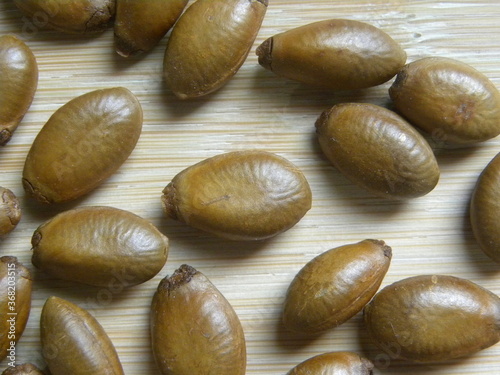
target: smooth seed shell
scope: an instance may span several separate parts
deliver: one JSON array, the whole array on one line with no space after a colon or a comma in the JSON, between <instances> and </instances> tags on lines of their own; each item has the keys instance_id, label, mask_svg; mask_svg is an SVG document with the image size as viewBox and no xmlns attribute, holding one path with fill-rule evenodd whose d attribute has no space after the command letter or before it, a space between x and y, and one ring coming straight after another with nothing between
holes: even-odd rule
<instances>
[{"instance_id":1,"label":"smooth seed shell","mask_svg":"<svg viewBox=\"0 0 500 375\"><path fill-rule=\"evenodd\" d=\"M444 275L422 275L401 280L381 290L365 308L365 322L369 332L377 345L391 355L397 350L397 358L423 362L444 361L469 355L495 344L500 340L500 298L493 293L468 280Z\"/></svg>"},{"instance_id":2,"label":"smooth seed shell","mask_svg":"<svg viewBox=\"0 0 500 375\"><path fill-rule=\"evenodd\" d=\"M493 83L484 75L472 67L464 63L453 59L441 57L429 57L412 62L404 67L389 90L390 96L394 103L395 108L412 123L430 134L438 141L445 143L466 144L481 142L497 136L500 132L500 93Z\"/></svg>"},{"instance_id":3,"label":"smooth seed shell","mask_svg":"<svg viewBox=\"0 0 500 375\"><path fill-rule=\"evenodd\" d=\"M85 375L92 374L123 375L123 369L113 344L101 325L88 311L66 300L54 296L48 298L44 305L41 313L40 326L42 354L49 367L51 375Z\"/></svg>"},{"instance_id":4,"label":"smooth seed shell","mask_svg":"<svg viewBox=\"0 0 500 375\"><path fill-rule=\"evenodd\" d=\"M150 0L146 1L128 0L116 0L116 17L114 23L114 37L116 50L119 55L126 57L149 51L154 48L164 36L173 26L181 14L189 0Z\"/></svg>"},{"instance_id":5,"label":"smooth seed shell","mask_svg":"<svg viewBox=\"0 0 500 375\"><path fill-rule=\"evenodd\" d=\"M440 173L438 165L432 149L422 135L401 117L389 110L372 104L351 103L337 104L322 114L316 122L316 127L320 146L324 154L335 167L354 183L378 196L396 199L408 199L422 196L432 191L438 182Z\"/></svg>"},{"instance_id":6,"label":"smooth seed shell","mask_svg":"<svg viewBox=\"0 0 500 375\"><path fill-rule=\"evenodd\" d=\"M25 364L17 365L13 367L9 367L1 373L3 374L1 375L46 375L46 374L35 366L35 365L27 363L28 364Z\"/></svg>"},{"instance_id":7,"label":"smooth seed shell","mask_svg":"<svg viewBox=\"0 0 500 375\"><path fill-rule=\"evenodd\" d=\"M180 18L173 29L168 42L164 58L164 77L169 88L181 99L186 99L206 95L222 87L228 80L234 76L244 62L250 50L259 30L267 9L268 0L198 0L189 7Z\"/></svg>"},{"instance_id":8,"label":"smooth seed shell","mask_svg":"<svg viewBox=\"0 0 500 375\"><path fill-rule=\"evenodd\" d=\"M358 21L342 19L331 19L317 22L295 28L273 36L262 43L256 50L260 65L280 76L307 84L335 90L349 90L365 88L382 84L396 75L406 62L406 52L390 36L380 29L368 24Z\"/></svg>"},{"instance_id":9,"label":"smooth seed shell","mask_svg":"<svg viewBox=\"0 0 500 375\"><path fill-rule=\"evenodd\" d=\"M302 268L294 278L287 291L283 311L283 322L285 327L293 331L314 334L336 327L349 319L362 310L377 291L389 267L392 255L391 248L382 241L376 240L365 240L360 242L346 245L332 249L321 254L310 261Z\"/></svg>"},{"instance_id":10,"label":"smooth seed shell","mask_svg":"<svg viewBox=\"0 0 500 375\"><path fill-rule=\"evenodd\" d=\"M27 193L43 203L59 203L73 200L90 192L116 171L127 159L135 147L141 133L143 117L142 108L136 97L127 89L119 87L93 91L73 99L61 107L50 117L33 142L26 159L23 172L23 186Z\"/></svg>"},{"instance_id":11,"label":"smooth seed shell","mask_svg":"<svg viewBox=\"0 0 500 375\"><path fill-rule=\"evenodd\" d=\"M22 212L20 206L18 199L12 191L3 187L0 187L0 237L5 235L11 232L16 227L20 220Z\"/></svg>"},{"instance_id":12,"label":"smooth seed shell","mask_svg":"<svg viewBox=\"0 0 500 375\"><path fill-rule=\"evenodd\" d=\"M59 214L43 224L34 232L32 239L33 252L32 263L41 270L55 277L96 286L106 287L115 290L145 282L155 276L165 264L168 253L168 239L148 221L130 212L110 207L91 206L73 209Z\"/></svg>"},{"instance_id":13,"label":"smooth seed shell","mask_svg":"<svg viewBox=\"0 0 500 375\"><path fill-rule=\"evenodd\" d=\"M371 361L352 352L330 352L315 356L304 361L291 370L287 375L349 375L372 375L374 366Z\"/></svg>"},{"instance_id":14,"label":"smooth seed shell","mask_svg":"<svg viewBox=\"0 0 500 375\"><path fill-rule=\"evenodd\" d=\"M197 228L225 238L240 240L257 240L272 237L290 228L298 222L311 207L311 191L308 183L301 171L286 159L271 153L257 150L231 152L215 156L189 167L175 176L163 191L162 201L164 210L167 216L179 220Z\"/></svg>"},{"instance_id":15,"label":"smooth seed shell","mask_svg":"<svg viewBox=\"0 0 500 375\"><path fill-rule=\"evenodd\" d=\"M0 315L2 318L0 322L0 361L7 357L13 351L14 358L16 351L15 344L12 350L12 342L17 342L23 334L25 328L30 314L31 306L32 279L29 270L20 263L16 257L10 256L4 256L0 258Z\"/></svg>"},{"instance_id":16,"label":"smooth seed shell","mask_svg":"<svg viewBox=\"0 0 500 375\"><path fill-rule=\"evenodd\" d=\"M182 265L178 270L161 281L153 298L151 310L151 334L153 353L160 372L165 375L244 375L246 367L246 348L243 330L240 322L234 310L230 304L211 282L202 273L187 265Z\"/></svg>"},{"instance_id":17,"label":"smooth seed shell","mask_svg":"<svg viewBox=\"0 0 500 375\"><path fill-rule=\"evenodd\" d=\"M43 25L62 32L73 34L89 34L103 31L110 25L115 13L115 0L13 0L17 6L33 24L33 26L39 28L39 24L43 22Z\"/></svg>"},{"instance_id":18,"label":"smooth seed shell","mask_svg":"<svg viewBox=\"0 0 500 375\"><path fill-rule=\"evenodd\" d=\"M470 219L474 235L482 250L492 259L496 262L500 264L500 229L499 225L500 221L500 152L490 162L485 168L477 180L475 188L473 192L470 207Z\"/></svg>"},{"instance_id":19,"label":"smooth seed shell","mask_svg":"<svg viewBox=\"0 0 500 375\"><path fill-rule=\"evenodd\" d=\"M30 107L36 91L38 82L38 68L36 59L32 51L25 43L15 36L11 35L5 35L0 37L0 145L4 145L10 140L13 133Z\"/></svg>"}]
</instances>

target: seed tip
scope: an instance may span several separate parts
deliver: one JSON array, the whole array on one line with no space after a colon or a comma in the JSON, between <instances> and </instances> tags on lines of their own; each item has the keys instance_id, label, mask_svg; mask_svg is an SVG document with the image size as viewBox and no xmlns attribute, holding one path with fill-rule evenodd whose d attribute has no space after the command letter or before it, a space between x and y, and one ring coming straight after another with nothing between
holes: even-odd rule
<instances>
[{"instance_id":1,"label":"seed tip","mask_svg":"<svg viewBox=\"0 0 500 375\"><path fill-rule=\"evenodd\" d=\"M257 47L256 52L257 57L258 55L258 63L263 67L267 69L272 71L272 63L273 41L273 37L269 37L271 38L266 39L261 45Z\"/></svg>"}]
</instances>

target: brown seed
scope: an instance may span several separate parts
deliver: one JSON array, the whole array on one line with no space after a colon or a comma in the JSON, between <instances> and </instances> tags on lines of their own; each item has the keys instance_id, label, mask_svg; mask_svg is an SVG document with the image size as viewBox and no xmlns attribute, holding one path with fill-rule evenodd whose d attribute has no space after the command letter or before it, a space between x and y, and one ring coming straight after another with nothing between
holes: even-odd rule
<instances>
[{"instance_id":1,"label":"brown seed","mask_svg":"<svg viewBox=\"0 0 500 375\"><path fill-rule=\"evenodd\" d=\"M484 75L472 67L462 62L448 58L438 57L431 57L415 61L405 66L398 75L389 92L397 110L407 118L412 123L432 135L436 140L448 143L465 144L479 142L495 137L500 133L500 93L493 83Z\"/></svg>"},{"instance_id":2,"label":"brown seed","mask_svg":"<svg viewBox=\"0 0 500 375\"><path fill-rule=\"evenodd\" d=\"M22 41L16 37L11 35L5 35L0 37L0 145L5 145L10 139L13 133L30 107L37 88L38 80L38 68L36 60L30 48Z\"/></svg>"},{"instance_id":3,"label":"brown seed","mask_svg":"<svg viewBox=\"0 0 500 375\"><path fill-rule=\"evenodd\" d=\"M352 352L330 352L315 356L301 363L291 370L287 375L327 375L331 374L360 375L372 375L374 366L371 361Z\"/></svg>"},{"instance_id":4,"label":"brown seed","mask_svg":"<svg viewBox=\"0 0 500 375\"><path fill-rule=\"evenodd\" d=\"M115 47L118 54L124 57L138 54L153 49L164 36L172 27L180 15L187 4L189 0L148 0L147 2L134 0L116 0L116 16L114 24Z\"/></svg>"},{"instance_id":5,"label":"brown seed","mask_svg":"<svg viewBox=\"0 0 500 375\"><path fill-rule=\"evenodd\" d=\"M15 195L12 191L3 187L0 187L0 237L5 235L11 232L16 227L19 222L21 218L21 210L18 198Z\"/></svg>"},{"instance_id":6,"label":"brown seed","mask_svg":"<svg viewBox=\"0 0 500 375\"><path fill-rule=\"evenodd\" d=\"M30 314L31 306L32 279L29 270L20 263L15 256L4 256L0 258L0 315L2 318L0 322L0 361L7 357L16 359L16 343L22 335L26 326Z\"/></svg>"},{"instance_id":7,"label":"brown seed","mask_svg":"<svg viewBox=\"0 0 500 375\"><path fill-rule=\"evenodd\" d=\"M92 374L123 375L123 369L113 344L101 325L88 311L66 300L54 296L48 298L44 305L41 313L40 326L42 354L49 367L51 375L85 375Z\"/></svg>"},{"instance_id":8,"label":"brown seed","mask_svg":"<svg viewBox=\"0 0 500 375\"><path fill-rule=\"evenodd\" d=\"M48 27L62 32L74 34L88 34L102 31L109 26L115 13L115 0L14 0L14 2L35 28L43 28Z\"/></svg>"},{"instance_id":9,"label":"brown seed","mask_svg":"<svg viewBox=\"0 0 500 375\"><path fill-rule=\"evenodd\" d=\"M17 366L7 368L7 369L2 372L2 375L46 375L46 373L37 368L35 365L27 363L28 364L15 365Z\"/></svg>"},{"instance_id":10,"label":"brown seed","mask_svg":"<svg viewBox=\"0 0 500 375\"><path fill-rule=\"evenodd\" d=\"M141 105L133 94L125 88L119 87L89 92L70 101L57 110L49 119L35 139L27 156L23 173L23 186L27 193L43 203L58 203L73 200L93 190L121 166L132 152L140 136L143 117Z\"/></svg>"},{"instance_id":11,"label":"brown seed","mask_svg":"<svg viewBox=\"0 0 500 375\"><path fill-rule=\"evenodd\" d=\"M500 223L500 152L490 162L485 168L479 177L472 195L470 207L470 219L474 235L481 248L491 259L500 264L500 229L498 224Z\"/></svg>"},{"instance_id":12,"label":"brown seed","mask_svg":"<svg viewBox=\"0 0 500 375\"><path fill-rule=\"evenodd\" d=\"M358 21L342 19L332 19L313 23L292 29L276 35L264 41L256 50L260 65L280 76L298 81L303 83L335 90L348 90L364 88L382 84L396 75L406 62L406 53L390 36L383 31L371 25Z\"/></svg>"},{"instance_id":13,"label":"brown seed","mask_svg":"<svg viewBox=\"0 0 500 375\"><path fill-rule=\"evenodd\" d=\"M440 174L438 164L431 148L421 134L402 118L390 110L371 104L346 103L336 105L322 114L316 122L316 127L320 146L324 154L336 168L354 183L381 197L400 199L414 198L427 194L436 186Z\"/></svg>"},{"instance_id":14,"label":"brown seed","mask_svg":"<svg viewBox=\"0 0 500 375\"><path fill-rule=\"evenodd\" d=\"M381 290L365 308L365 321L369 332L377 345L382 349L402 359L425 362L443 361L469 355L495 344L500 340L500 297L468 280L442 275L422 275L401 280Z\"/></svg>"},{"instance_id":15,"label":"brown seed","mask_svg":"<svg viewBox=\"0 0 500 375\"><path fill-rule=\"evenodd\" d=\"M178 270L161 281L153 298L151 310L151 335L153 352L158 367L162 374L191 375L245 375L246 363L246 348L243 330L240 322L233 308L220 292L202 273L187 265L182 265Z\"/></svg>"},{"instance_id":16,"label":"brown seed","mask_svg":"<svg viewBox=\"0 0 500 375\"><path fill-rule=\"evenodd\" d=\"M238 240L257 240L272 237L290 228L298 222L311 207L311 191L307 181L301 171L286 159L271 153L257 150L248 150L225 153L209 158L186 169L176 175L163 191L162 201L164 210L167 216L184 222L194 227L226 238Z\"/></svg>"},{"instance_id":17,"label":"brown seed","mask_svg":"<svg viewBox=\"0 0 500 375\"><path fill-rule=\"evenodd\" d=\"M289 287L286 295L283 312L283 324L292 331L307 333L319 333L338 326L359 313L377 291L389 267L392 255L391 248L382 241L374 240L365 240L358 243L350 244L329 250L321 254L310 261L298 272Z\"/></svg>"},{"instance_id":18,"label":"brown seed","mask_svg":"<svg viewBox=\"0 0 500 375\"><path fill-rule=\"evenodd\" d=\"M267 9L268 0L196 0L180 18L173 29L167 45L164 60L164 77L168 85L175 95L182 99L186 99L206 95L222 87L228 80L234 76L244 62L250 50L259 30Z\"/></svg>"},{"instance_id":19,"label":"brown seed","mask_svg":"<svg viewBox=\"0 0 500 375\"><path fill-rule=\"evenodd\" d=\"M148 221L130 212L110 207L93 206L78 208L63 212L41 225L34 233L32 239L33 253L32 262L39 269L58 278L104 287L115 290L145 282L155 276L165 264L168 252L168 239Z\"/></svg>"}]
</instances>

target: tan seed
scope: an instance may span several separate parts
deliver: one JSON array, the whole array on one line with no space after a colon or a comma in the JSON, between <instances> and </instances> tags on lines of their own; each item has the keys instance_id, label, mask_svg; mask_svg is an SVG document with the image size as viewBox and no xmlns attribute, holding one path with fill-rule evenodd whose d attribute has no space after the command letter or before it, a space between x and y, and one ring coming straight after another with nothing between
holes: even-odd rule
<instances>
[{"instance_id":1,"label":"tan seed","mask_svg":"<svg viewBox=\"0 0 500 375\"><path fill-rule=\"evenodd\" d=\"M19 222L21 218L21 213L22 213L18 199L12 191L3 187L0 187L0 237L5 235L11 232L16 227Z\"/></svg>"},{"instance_id":2,"label":"tan seed","mask_svg":"<svg viewBox=\"0 0 500 375\"><path fill-rule=\"evenodd\" d=\"M291 370L287 375L342 375L372 375L374 366L371 361L352 352L330 352L315 356L301 363Z\"/></svg>"}]
</instances>

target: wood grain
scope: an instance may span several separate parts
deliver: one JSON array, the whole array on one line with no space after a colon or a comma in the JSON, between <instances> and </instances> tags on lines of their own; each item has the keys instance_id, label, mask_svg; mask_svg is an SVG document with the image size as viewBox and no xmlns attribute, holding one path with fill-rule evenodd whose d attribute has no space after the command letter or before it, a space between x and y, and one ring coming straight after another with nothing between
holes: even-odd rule
<instances>
[{"instance_id":1,"label":"wood grain","mask_svg":"<svg viewBox=\"0 0 500 375\"><path fill-rule=\"evenodd\" d=\"M0 2L0 34L15 33L30 46L37 57L40 73L39 85L33 104L10 142L0 150L0 185L11 189L21 200L23 216L17 228L0 242L0 255L15 255L33 271L35 277L32 312L24 335L17 346L17 362L29 361L42 365L39 337L40 310L47 297L55 294L90 310L103 326L114 343L127 375L159 375L152 358L149 341L149 306L158 281L186 262L203 272L231 302L241 319L247 340L248 358L247 373L257 375L284 374L302 360L325 351L352 350L368 356L378 366L374 374L494 374L500 372L500 344L465 359L430 365L407 364L395 358L390 358L373 346L364 329L361 314L336 329L318 337L298 336L285 331L280 322L281 307L288 284L299 269L314 256L333 247L369 238L383 239L394 249L392 264L382 286L409 276L425 273L449 274L469 279L500 294L500 266L493 264L479 249L472 235L468 219L468 201L479 173L500 149L500 138L462 149L445 149L438 139L431 139L442 171L440 183L429 195L401 204L373 197L350 183L328 163L319 150L314 131L314 123L321 111L338 102L353 101L389 105L387 90L391 83L362 91L334 94L278 78L258 65L254 49L266 38L289 28L328 18L350 18L370 23L386 31L406 49L409 62L425 56L446 56L466 62L485 74L500 88L500 7L496 0L459 1L357 0L342 2L327 0L271 0L265 20L248 58L236 76L223 88L210 96L190 101L178 101L161 80L162 58L167 38L149 54L126 61L114 52L112 29L93 37L75 37L41 29L44 19L36 20L38 27L22 16L10 0ZM313 207L296 227L269 241L250 243L224 241L164 218L160 203L161 191L174 175L184 168L207 157L223 152L249 148L264 149L284 156L301 168L310 182L313 193ZM21 184L21 173L28 150L40 128L57 108L76 96L95 89L124 85L138 96L144 108L144 129L136 148L125 164L98 189L76 202L55 207L41 206L25 197ZM171 250L166 266L153 280L126 290L98 289L56 280L35 270L31 263L30 238L37 226L60 211L81 205L108 205L131 211L152 221L171 239Z\"/></svg>"}]
</instances>

